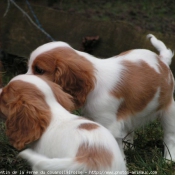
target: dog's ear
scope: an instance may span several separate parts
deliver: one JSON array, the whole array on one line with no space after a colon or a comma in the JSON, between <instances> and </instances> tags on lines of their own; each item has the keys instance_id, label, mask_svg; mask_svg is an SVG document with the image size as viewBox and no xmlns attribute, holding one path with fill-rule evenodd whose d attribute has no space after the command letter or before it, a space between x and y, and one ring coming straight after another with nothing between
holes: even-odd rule
<instances>
[{"instance_id":1,"label":"dog's ear","mask_svg":"<svg viewBox=\"0 0 175 175\"><path fill-rule=\"evenodd\" d=\"M64 91L73 96L75 104L76 104L76 108L83 106L86 100L86 98L88 94L94 87L95 80L94 73L94 69L90 62L89 62L84 58L80 56L77 55L79 54L72 54L74 55L69 55L69 58L67 59L59 60L58 63L55 63L58 65L56 70L55 73L55 77L54 81L62 87Z\"/></svg>"},{"instance_id":2,"label":"dog's ear","mask_svg":"<svg viewBox=\"0 0 175 175\"><path fill-rule=\"evenodd\" d=\"M71 111L75 110L75 106L73 102L73 97L69 94L63 91L61 87L57 84L53 82L49 81L46 80L52 90L52 93L53 91L55 97L59 104L65 108L66 110Z\"/></svg>"},{"instance_id":3,"label":"dog's ear","mask_svg":"<svg viewBox=\"0 0 175 175\"><path fill-rule=\"evenodd\" d=\"M51 114L49 108L49 107L46 103L43 97L43 95L38 89L38 92L34 94L29 92L35 90L33 89L29 89L23 93L18 91L14 91L10 88L8 92L8 97L10 97L8 101L6 101L6 106L4 107L8 109L8 114L6 122L6 133L11 143L16 149L20 150L24 148L27 145L40 138L42 134L50 123Z\"/></svg>"}]
</instances>

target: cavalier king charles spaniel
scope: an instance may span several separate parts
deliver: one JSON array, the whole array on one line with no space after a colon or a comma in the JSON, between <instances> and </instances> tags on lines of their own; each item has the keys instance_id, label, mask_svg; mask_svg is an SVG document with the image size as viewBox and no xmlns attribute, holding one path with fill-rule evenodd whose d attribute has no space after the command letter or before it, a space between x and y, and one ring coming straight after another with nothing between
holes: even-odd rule
<instances>
[{"instance_id":1,"label":"cavalier king charles spaniel","mask_svg":"<svg viewBox=\"0 0 175 175\"><path fill-rule=\"evenodd\" d=\"M109 171L113 174L117 172L122 175L126 170L124 158L115 139L107 129L99 124L84 118L72 114L67 110L72 110L74 107L71 96L61 90L60 86L52 82L50 82L34 75L18 75L11 80L2 90L0 94L0 109L4 116L6 116L6 123L7 135L12 145L19 150L24 149L27 145L29 148L21 152L19 156L27 160L32 165L32 169L39 172L42 171L58 171L69 170L73 172L77 171L88 174L90 170L104 172L105 175Z\"/></svg>"},{"instance_id":2,"label":"cavalier king charles spaniel","mask_svg":"<svg viewBox=\"0 0 175 175\"><path fill-rule=\"evenodd\" d=\"M111 131L111 132L118 141L120 147L122 150L122 139L128 139L131 143L133 140L133 130L138 127L149 122L159 117L162 122L164 130L164 141L165 145L164 156L167 159L171 159L175 162L175 105L173 97L174 85L174 79L171 71L169 67L173 56L173 52L165 46L163 42L159 40L153 35L149 33L148 37L153 45L158 51L159 55L149 50L141 49L130 50L107 59L99 59L89 54L75 50L71 46L64 42L53 42L42 45L32 52L28 64L28 70L27 74L33 74L42 76L60 85L64 91L72 95L76 106L76 108L82 107L82 111L84 115L101 124Z\"/></svg>"}]
</instances>

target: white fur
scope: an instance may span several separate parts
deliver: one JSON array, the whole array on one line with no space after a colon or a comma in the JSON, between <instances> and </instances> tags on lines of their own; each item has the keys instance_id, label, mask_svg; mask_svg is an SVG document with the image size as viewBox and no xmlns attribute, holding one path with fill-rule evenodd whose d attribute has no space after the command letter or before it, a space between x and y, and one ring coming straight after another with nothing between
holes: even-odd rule
<instances>
[{"instance_id":1,"label":"white fur","mask_svg":"<svg viewBox=\"0 0 175 175\"><path fill-rule=\"evenodd\" d=\"M39 55L44 51L48 51L57 47L62 47L67 46L65 47L70 47L67 43L61 42L50 42L48 46L48 43L43 45L39 47L33 52L31 53L30 58L30 62L28 66L31 67L32 64L35 58ZM29 68L27 73L29 74L32 74L31 68L30 70Z\"/></svg>"},{"instance_id":2,"label":"white fur","mask_svg":"<svg viewBox=\"0 0 175 175\"><path fill-rule=\"evenodd\" d=\"M159 40L155 37L149 33L148 37L153 45L160 53L159 55L149 50L143 49L138 49L132 50L127 54L120 55L106 59L99 59L89 54L75 50L78 54L82 56L91 62L94 67L95 73L96 82L95 87L88 95L84 106L82 110L85 115L86 116L101 124L111 131L118 141L121 151L122 140L125 136L136 128L148 122L153 120L159 116L161 117L162 121L164 127L165 135L164 139L169 150L171 154L172 160L175 160L175 111L174 102L166 109L161 109L157 112L158 102L160 95L161 88L157 86L157 91L152 99L143 110L131 116L127 116L126 119L122 119L118 120L116 115L119 108L121 104L125 99L121 98L119 99L112 95L111 92L118 85L123 81L128 81L123 79L123 73L126 69L121 62L125 61L129 61L137 65L138 65L143 61L152 68L159 74L161 73L160 66L159 68L158 58L168 66L171 62L173 55L172 51L169 49L167 49L163 42ZM32 72L31 67L32 63L35 58L33 56L29 61L29 67L28 72ZM170 159L166 147L165 149L165 158ZM39 47L40 53L45 52L45 47ZM170 74L167 79L169 83L173 81ZM48 49L52 49L52 45L48 44ZM173 92L167 92L172 94L172 100L173 98ZM135 89L140 84L136 84ZM61 45L63 42L57 42Z\"/></svg>"},{"instance_id":3,"label":"white fur","mask_svg":"<svg viewBox=\"0 0 175 175\"><path fill-rule=\"evenodd\" d=\"M171 63L172 58L171 60L172 56L173 58L174 53L171 53L173 52L169 49L167 49L167 48L163 42L157 39L154 35L150 34L149 35L148 33L147 38L150 38L152 44L160 53L160 57L165 64L170 65Z\"/></svg>"},{"instance_id":4,"label":"white fur","mask_svg":"<svg viewBox=\"0 0 175 175\"><path fill-rule=\"evenodd\" d=\"M20 75L10 80L12 81L21 80L32 84L36 86L45 96L45 102L49 105L52 115L50 124L39 140L38 140L30 145L31 149L27 149L21 152L19 156L27 160L32 165L32 169L39 172L44 171L61 171L65 170L76 171L82 171L82 173L88 172L89 170L86 164L80 163L75 160L78 149L81 144L86 143L91 146L102 147L112 152L112 156L113 158L111 167L106 168L104 167L100 167L99 171L113 171L113 173L116 171L126 171L126 168L124 158L121 153L118 145L111 133L105 128L97 123L99 127L93 130L79 129L78 126L83 123L95 123L85 119L79 119L79 117L70 113L66 110L57 102L51 89L47 83L41 79L33 75Z\"/></svg>"}]
</instances>

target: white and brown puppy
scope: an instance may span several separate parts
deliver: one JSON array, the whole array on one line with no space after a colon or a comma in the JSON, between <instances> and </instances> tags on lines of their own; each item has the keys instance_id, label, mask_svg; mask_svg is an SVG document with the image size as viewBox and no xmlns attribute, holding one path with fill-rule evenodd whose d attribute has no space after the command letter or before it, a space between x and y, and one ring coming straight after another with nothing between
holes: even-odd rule
<instances>
[{"instance_id":1,"label":"white and brown puppy","mask_svg":"<svg viewBox=\"0 0 175 175\"><path fill-rule=\"evenodd\" d=\"M31 74L40 75L60 85L64 91L72 95L77 108L82 106L84 115L90 118L108 128L118 141L122 148L122 139L129 133L139 126L160 117L164 128L165 158L175 160L175 105L173 97L174 85L174 79L171 71L169 67L173 54L171 50L167 49L163 42L154 37L153 35L149 34L148 37L155 48L159 51L159 55L149 50L143 49L137 49L128 51L107 59L99 59L91 55L76 50L66 43L62 42L53 42L45 44L39 47L31 54L28 65L28 70L27 74Z\"/></svg>"},{"instance_id":2,"label":"white and brown puppy","mask_svg":"<svg viewBox=\"0 0 175 175\"><path fill-rule=\"evenodd\" d=\"M126 169L124 158L115 139L109 131L104 127L94 122L72 114L65 109L71 110L73 106L70 95L62 91L58 85L52 82L46 81L34 75L19 75L11 80L8 85L3 88L0 97L0 110L6 117L6 123L7 135L14 147L20 150L27 146L31 148L23 151L19 154L19 156L29 161L32 166L33 170L55 171L67 170L78 171L78 170L83 173L87 173L91 170L100 171L103 175L102 171L109 171L113 173L117 172L122 174Z\"/></svg>"}]
</instances>

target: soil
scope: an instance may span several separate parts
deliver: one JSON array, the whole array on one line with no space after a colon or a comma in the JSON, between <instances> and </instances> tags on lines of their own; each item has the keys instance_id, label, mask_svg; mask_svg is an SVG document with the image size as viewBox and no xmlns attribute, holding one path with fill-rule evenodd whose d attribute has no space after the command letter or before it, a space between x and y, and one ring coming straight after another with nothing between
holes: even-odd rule
<instances>
[{"instance_id":1,"label":"soil","mask_svg":"<svg viewBox=\"0 0 175 175\"><path fill-rule=\"evenodd\" d=\"M30 2L40 5L45 5L60 11L64 11L68 12L73 15L78 13L88 18L96 20L113 21L122 21L133 24L139 28L144 29L151 31L160 32L164 34L175 34L175 5L174 0L139 0L141 1L135 0L124 0L126 1L120 0L51 0L39 1L37 2L33 0Z\"/></svg>"}]
</instances>

